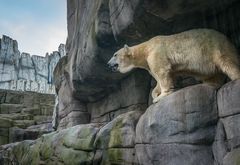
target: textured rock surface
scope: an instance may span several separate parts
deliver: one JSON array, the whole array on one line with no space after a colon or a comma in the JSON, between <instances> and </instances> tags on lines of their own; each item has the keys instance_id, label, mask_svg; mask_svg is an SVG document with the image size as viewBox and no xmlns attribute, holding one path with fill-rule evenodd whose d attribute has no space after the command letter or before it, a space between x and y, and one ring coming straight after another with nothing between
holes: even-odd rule
<instances>
[{"instance_id":1,"label":"textured rock surface","mask_svg":"<svg viewBox=\"0 0 240 165\"><path fill-rule=\"evenodd\" d=\"M68 109L59 106L59 114L66 110L66 114L74 110L70 108L78 105L71 106L72 103L79 102L81 111L85 113L85 108L91 116L91 122L105 122L110 120L110 111L116 111L127 108L119 106L118 99L126 98L130 104L136 105L130 93L123 96L121 91L131 88L131 81L135 79L129 80L129 84L124 86L120 85L130 77L136 74L147 74L143 71L133 72L125 75L110 72L106 65L107 62L114 52L126 43L131 45L140 43L154 36L159 35L171 34L194 28L213 28L227 35L234 44L238 47L240 46L239 38L240 34L238 30L240 27L234 20L238 20L240 2L237 0L223 1L219 2L215 0L210 2L205 0L201 1L191 2L185 0L169 1L160 1L154 0L150 1L144 0L143 1L135 0L130 2L126 0L102 0L98 1L88 0L71 0L67 1L68 15L68 37L66 45L66 49L67 57L61 60L54 73L56 89L59 96L59 105L63 105ZM180 77L177 86L184 87L187 85L196 83L196 81L188 78ZM85 123L88 116L83 117L76 119L75 123ZM143 89L139 88L136 97L146 88L144 86ZM146 77L146 79L136 81L149 81L145 84L150 84L150 79ZM63 119L59 116L59 121ZM151 105L151 96L149 102Z\"/></svg>"},{"instance_id":2,"label":"textured rock surface","mask_svg":"<svg viewBox=\"0 0 240 165\"><path fill-rule=\"evenodd\" d=\"M36 141L26 141L19 143L15 143L8 145L0 146L0 161L4 164L21 162L23 164L47 164L51 163L56 164L67 164L71 165L80 164L103 164L101 165L110 164L128 164L135 161L134 153L135 153L134 145L135 137L135 130L137 122L143 111L132 111L119 116L115 119L104 126L101 124L87 124L76 126L66 129L48 134L44 135Z\"/></svg>"},{"instance_id":3,"label":"textured rock surface","mask_svg":"<svg viewBox=\"0 0 240 165\"><path fill-rule=\"evenodd\" d=\"M1 44L0 45L0 89L6 89L22 91L33 91L43 93L55 93L53 82L53 71L57 63L61 57L65 56L65 49L63 44L60 44L58 51L54 51L51 55L47 54L45 57L37 56L35 55L31 57L29 53L22 53L21 56L18 49L18 45L17 41L10 38L4 35L0 40Z\"/></svg>"},{"instance_id":4,"label":"textured rock surface","mask_svg":"<svg viewBox=\"0 0 240 165\"><path fill-rule=\"evenodd\" d=\"M220 119L218 124L216 138L215 136L215 141L213 147L213 152L217 162L221 165L229 165L231 164L236 165L240 163L240 154L239 150L240 142L240 126L239 128L240 122L240 100L239 102L240 94L240 80L236 80L224 85L219 91L218 94L218 106Z\"/></svg>"},{"instance_id":5,"label":"textured rock surface","mask_svg":"<svg viewBox=\"0 0 240 165\"><path fill-rule=\"evenodd\" d=\"M0 101L1 99L0 106L0 145L14 142L21 141L28 139L36 139L45 133L49 133L49 132L53 131L52 124L51 124L54 101L54 95L46 94L42 94L31 92L22 92L16 91L0 90Z\"/></svg>"},{"instance_id":6,"label":"textured rock surface","mask_svg":"<svg viewBox=\"0 0 240 165\"><path fill-rule=\"evenodd\" d=\"M153 165L157 164L172 165L178 165L182 164L187 165L238 165L240 156L239 147L239 116L237 112L228 116L219 116L217 107L221 107L220 99L234 99L237 101L239 97L235 98L235 91L239 91L240 79L227 84L217 91L213 87L202 84L189 87L180 90L164 98L157 103L150 106L145 112L137 107L131 109L117 116L108 122L83 124L54 132L49 134L45 134L35 141L27 141L0 146L0 161L6 164L10 162L15 163L20 162L38 164L49 164L49 163L70 165L81 164L99 164L103 165L112 164L132 164ZM8 120L4 120L6 127L12 124ZM225 98L226 90L229 92ZM4 132L4 128L0 131Z\"/></svg>"},{"instance_id":7,"label":"textured rock surface","mask_svg":"<svg viewBox=\"0 0 240 165\"><path fill-rule=\"evenodd\" d=\"M213 160L211 150L211 145L215 136L215 127L218 117L216 98L216 92L213 87L202 85L198 85L186 88L168 96L161 100L157 104L151 105L139 121L136 131L136 153L139 161L143 164L152 164L152 163L169 165L174 164L184 164L189 165L193 164L200 165L213 164Z\"/></svg>"}]
</instances>

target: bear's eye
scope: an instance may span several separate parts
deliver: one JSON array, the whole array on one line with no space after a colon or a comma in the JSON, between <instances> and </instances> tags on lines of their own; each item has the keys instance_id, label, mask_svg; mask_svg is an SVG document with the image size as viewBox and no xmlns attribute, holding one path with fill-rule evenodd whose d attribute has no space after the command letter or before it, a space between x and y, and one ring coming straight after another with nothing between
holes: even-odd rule
<instances>
[{"instance_id":1,"label":"bear's eye","mask_svg":"<svg viewBox=\"0 0 240 165\"><path fill-rule=\"evenodd\" d=\"M118 54L114 54L114 57L118 56L116 55Z\"/></svg>"}]
</instances>

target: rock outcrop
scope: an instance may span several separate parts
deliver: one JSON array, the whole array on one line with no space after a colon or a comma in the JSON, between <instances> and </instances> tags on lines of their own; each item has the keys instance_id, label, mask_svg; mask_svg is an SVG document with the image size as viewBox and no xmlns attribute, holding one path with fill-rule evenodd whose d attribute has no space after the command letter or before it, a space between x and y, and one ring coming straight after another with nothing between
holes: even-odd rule
<instances>
[{"instance_id":1,"label":"rock outcrop","mask_svg":"<svg viewBox=\"0 0 240 165\"><path fill-rule=\"evenodd\" d=\"M32 92L25 92L5 90L0 89L0 145L21 141L28 139L36 139L42 135L42 134L52 132L53 130L51 120L52 122L52 115L54 103L54 95L48 94L43 94Z\"/></svg>"},{"instance_id":2,"label":"rock outcrop","mask_svg":"<svg viewBox=\"0 0 240 165\"><path fill-rule=\"evenodd\" d=\"M18 49L18 44L16 40L12 40L10 37L4 36L0 40L0 89L14 90L23 91L33 91L43 93L47 93L54 94L55 92L53 81L53 71L57 63L61 57L65 56L65 49L63 44L60 44L58 51L55 51L49 55L48 53L45 57L35 55L31 56L27 53L20 53Z\"/></svg>"},{"instance_id":3,"label":"rock outcrop","mask_svg":"<svg viewBox=\"0 0 240 165\"><path fill-rule=\"evenodd\" d=\"M15 163L20 162L23 164L47 164L51 163L56 164L99 164L103 165L112 164L134 164L151 165L155 164L174 165L211 165L215 164L222 165L238 165L240 156L239 137L240 106L238 100L240 96L240 79L224 85L221 89L217 90L211 86L203 84L187 87L176 92L164 98L157 103L150 106L147 110L136 107L129 109L108 122L99 122L88 124L83 124L44 135L36 141L27 141L1 146L1 161L6 164L10 162Z\"/></svg>"}]
</instances>

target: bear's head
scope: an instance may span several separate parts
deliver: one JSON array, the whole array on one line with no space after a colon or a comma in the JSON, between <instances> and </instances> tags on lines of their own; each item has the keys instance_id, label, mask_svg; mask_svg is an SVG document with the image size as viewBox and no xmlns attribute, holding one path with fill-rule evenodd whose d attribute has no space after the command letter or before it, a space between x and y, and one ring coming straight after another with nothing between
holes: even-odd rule
<instances>
[{"instance_id":1,"label":"bear's head","mask_svg":"<svg viewBox=\"0 0 240 165\"><path fill-rule=\"evenodd\" d=\"M135 68L133 56L133 54L130 47L127 46L129 45L124 45L124 47L116 52L114 53L113 57L109 60L108 65L111 70L115 72L120 71L118 72L125 73L130 71L134 68Z\"/></svg>"}]
</instances>

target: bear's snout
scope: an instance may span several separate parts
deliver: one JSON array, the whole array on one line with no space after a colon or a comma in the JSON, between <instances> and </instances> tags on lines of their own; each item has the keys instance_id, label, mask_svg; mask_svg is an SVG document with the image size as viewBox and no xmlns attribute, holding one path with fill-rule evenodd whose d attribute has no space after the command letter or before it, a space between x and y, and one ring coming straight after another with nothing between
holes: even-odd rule
<instances>
[{"instance_id":1,"label":"bear's snout","mask_svg":"<svg viewBox=\"0 0 240 165\"><path fill-rule=\"evenodd\" d=\"M118 71L118 66L120 66L116 63L111 62L111 59L107 64L109 69L110 69L114 72Z\"/></svg>"}]
</instances>

